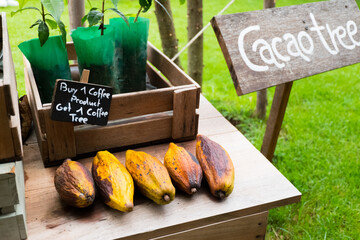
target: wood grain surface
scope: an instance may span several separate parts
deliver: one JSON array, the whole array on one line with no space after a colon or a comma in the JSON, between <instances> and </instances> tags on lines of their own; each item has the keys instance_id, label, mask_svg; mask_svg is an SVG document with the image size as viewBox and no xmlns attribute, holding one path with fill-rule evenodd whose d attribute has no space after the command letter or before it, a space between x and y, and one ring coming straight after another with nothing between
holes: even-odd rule
<instances>
[{"instance_id":1,"label":"wood grain surface","mask_svg":"<svg viewBox=\"0 0 360 240\"><path fill-rule=\"evenodd\" d=\"M358 6L354 0L333 0L328 1L248 12L217 16L212 19L212 25L222 50L236 88L238 95L240 95L274 86L356 63L360 62L360 14Z\"/></svg>"},{"instance_id":2,"label":"wood grain surface","mask_svg":"<svg viewBox=\"0 0 360 240\"><path fill-rule=\"evenodd\" d=\"M55 235L57 239L147 239L163 237L167 235L190 231L213 224L223 224L230 227L228 231L235 231L241 224L235 224L238 218L266 211L272 208L294 203L300 200L301 194L261 153L202 96L199 111L199 133L206 135L223 146L229 153L234 163L235 169L235 187L232 194L226 199L219 201L212 197L206 184L194 195L190 197L177 191L175 200L168 205L160 206L136 193L134 199L134 210L129 213L122 213L108 207L97 197L93 206L86 209L76 209L65 205L60 199L54 187L53 179L56 168L44 168L40 156L37 144L29 143L25 148L25 157L24 161L26 174L26 205L28 217L27 222L29 239L52 239ZM139 148L137 150L146 152L162 160L168 148L168 143ZM195 141L186 141L178 144L195 154ZM88 168L91 167L92 157L78 160ZM125 151L113 153L123 164L125 160ZM229 221L227 225L224 221Z\"/></svg>"}]
</instances>

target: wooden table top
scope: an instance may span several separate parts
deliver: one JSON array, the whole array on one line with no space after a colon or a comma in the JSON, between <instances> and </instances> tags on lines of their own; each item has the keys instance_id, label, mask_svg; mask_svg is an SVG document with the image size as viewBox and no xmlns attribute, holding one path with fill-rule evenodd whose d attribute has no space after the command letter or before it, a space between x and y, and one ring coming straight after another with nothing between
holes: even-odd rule
<instances>
[{"instance_id":1,"label":"wooden table top","mask_svg":"<svg viewBox=\"0 0 360 240\"><path fill-rule=\"evenodd\" d=\"M262 212L277 207L300 201L301 193L230 123L202 96L200 106L199 132L209 137L220 144L227 150L233 161L235 168L235 183L233 192L228 198L221 201L217 200L211 196L208 188L205 184L194 196L188 196L178 191L174 200L169 205L159 206L138 194L134 196L134 210L129 213L123 213L109 208L97 197L93 206L86 209L75 209L62 203L55 189L53 180L56 167L44 169L37 143L29 141L24 148L24 164L26 183L26 204L28 239L112 239L116 238L133 239L145 239L152 238L197 227L251 214ZM168 143L138 148L162 160L168 147ZM195 154L195 141L189 141L178 144ZM113 153L123 164L125 160L125 151ZM79 160L90 169L92 158L85 158Z\"/></svg>"}]
</instances>

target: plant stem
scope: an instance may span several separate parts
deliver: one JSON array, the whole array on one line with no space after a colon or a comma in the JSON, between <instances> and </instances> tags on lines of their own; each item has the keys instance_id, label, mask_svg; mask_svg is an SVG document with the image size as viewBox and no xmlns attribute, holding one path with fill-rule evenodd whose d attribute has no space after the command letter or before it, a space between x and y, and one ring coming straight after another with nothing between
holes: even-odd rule
<instances>
[{"instance_id":1,"label":"plant stem","mask_svg":"<svg viewBox=\"0 0 360 240\"><path fill-rule=\"evenodd\" d=\"M101 25L100 24L101 31L101 35L104 35L104 17L105 13L104 15L105 9L104 10L105 2L107 0L103 0L102 3L102 13L103 13Z\"/></svg>"},{"instance_id":2,"label":"plant stem","mask_svg":"<svg viewBox=\"0 0 360 240\"><path fill-rule=\"evenodd\" d=\"M135 20L134 18L134 23L136 23L139 15L142 9L142 6L141 6L137 13Z\"/></svg>"},{"instance_id":3,"label":"plant stem","mask_svg":"<svg viewBox=\"0 0 360 240\"><path fill-rule=\"evenodd\" d=\"M46 19L45 18L45 11L44 6L41 2L42 14L43 21L45 24Z\"/></svg>"}]
</instances>

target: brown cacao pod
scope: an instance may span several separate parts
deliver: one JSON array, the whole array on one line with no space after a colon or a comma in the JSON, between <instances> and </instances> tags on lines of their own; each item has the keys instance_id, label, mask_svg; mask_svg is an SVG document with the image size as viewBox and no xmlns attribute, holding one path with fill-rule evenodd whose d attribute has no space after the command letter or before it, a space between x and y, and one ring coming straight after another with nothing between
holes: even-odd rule
<instances>
[{"instance_id":1,"label":"brown cacao pod","mask_svg":"<svg viewBox=\"0 0 360 240\"><path fill-rule=\"evenodd\" d=\"M203 176L201 167L196 157L189 152L184 148L177 145L173 143L169 143L169 148L165 155L164 160L164 164L168 171L176 186L183 191L191 195L197 191L201 186L202 176Z\"/></svg>"},{"instance_id":2,"label":"brown cacao pod","mask_svg":"<svg viewBox=\"0 0 360 240\"><path fill-rule=\"evenodd\" d=\"M56 171L54 181L56 189L60 196L63 201L69 205L80 208L86 207L92 204L95 198L95 187L93 179L90 172L84 165L79 162L73 161L67 158L63 163Z\"/></svg>"},{"instance_id":3,"label":"brown cacao pod","mask_svg":"<svg viewBox=\"0 0 360 240\"><path fill-rule=\"evenodd\" d=\"M211 140L207 137L203 135L198 134L196 141L196 156L199 161L206 179L209 185L212 195L221 199L226 197L230 195L233 190L234 186L234 182L235 174L234 167L231 159L229 155L225 149L219 144Z\"/></svg>"}]
</instances>

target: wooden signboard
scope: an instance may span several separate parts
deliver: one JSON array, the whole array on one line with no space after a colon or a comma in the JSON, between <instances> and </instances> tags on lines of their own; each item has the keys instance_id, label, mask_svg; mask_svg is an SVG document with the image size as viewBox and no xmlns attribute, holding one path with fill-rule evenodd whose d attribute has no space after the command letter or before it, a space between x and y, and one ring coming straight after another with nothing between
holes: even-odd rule
<instances>
[{"instance_id":1,"label":"wooden signboard","mask_svg":"<svg viewBox=\"0 0 360 240\"><path fill-rule=\"evenodd\" d=\"M51 113L52 111L51 119L53 120L85 124L102 125L106 125L108 121L111 100L112 98L112 88L110 87L93 84L84 83L66 80L57 80L55 88L55 93L53 99Z\"/></svg>"},{"instance_id":2,"label":"wooden signboard","mask_svg":"<svg viewBox=\"0 0 360 240\"><path fill-rule=\"evenodd\" d=\"M212 18L212 24L228 66L238 95L245 94L274 86L278 86L276 90L262 149L262 152L271 160L276 143L291 89L292 81L356 63L360 62L360 12L355 0L334 0L279 8L274 8L257 11L218 16Z\"/></svg>"}]
</instances>

